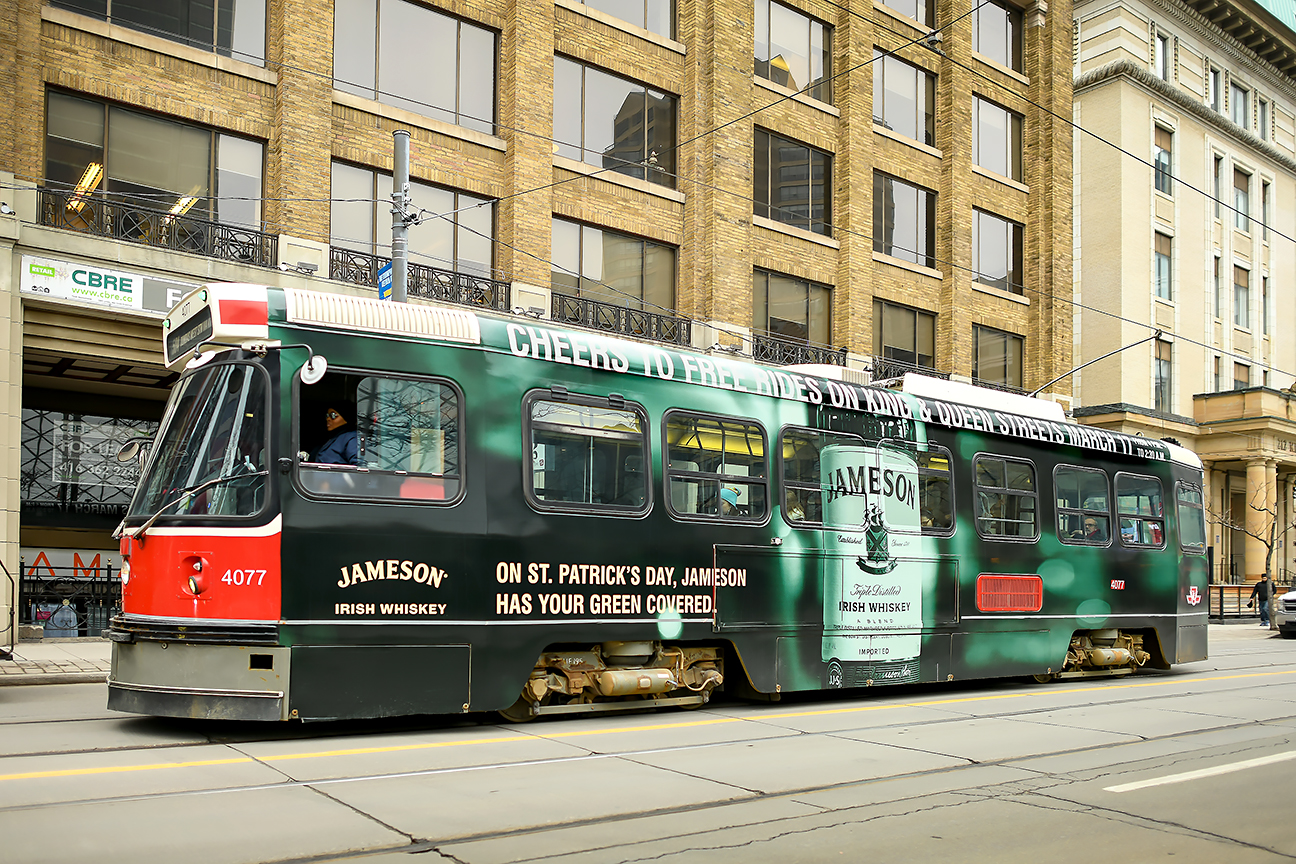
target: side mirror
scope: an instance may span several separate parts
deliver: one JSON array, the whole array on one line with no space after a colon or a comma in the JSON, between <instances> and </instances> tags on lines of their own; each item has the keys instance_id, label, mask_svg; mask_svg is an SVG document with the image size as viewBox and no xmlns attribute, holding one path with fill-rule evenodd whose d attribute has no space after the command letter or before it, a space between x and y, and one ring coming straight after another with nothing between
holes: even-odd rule
<instances>
[{"instance_id":1,"label":"side mirror","mask_svg":"<svg viewBox=\"0 0 1296 864\"><path fill-rule=\"evenodd\" d=\"M142 443L140 440L136 439L127 442L121 447L116 456L117 461L122 462L128 462L134 460L141 453Z\"/></svg>"},{"instance_id":2,"label":"side mirror","mask_svg":"<svg viewBox=\"0 0 1296 864\"><path fill-rule=\"evenodd\" d=\"M319 382L327 371L327 363L326 359L323 355L311 354L306 363L301 367L300 374L301 381L307 385L312 385Z\"/></svg>"}]
</instances>

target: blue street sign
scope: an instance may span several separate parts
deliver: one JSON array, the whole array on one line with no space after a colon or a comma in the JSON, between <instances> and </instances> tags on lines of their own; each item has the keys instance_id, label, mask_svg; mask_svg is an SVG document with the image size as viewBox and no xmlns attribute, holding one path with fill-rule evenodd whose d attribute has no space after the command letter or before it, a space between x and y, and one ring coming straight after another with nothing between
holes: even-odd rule
<instances>
[{"instance_id":1,"label":"blue street sign","mask_svg":"<svg viewBox=\"0 0 1296 864\"><path fill-rule=\"evenodd\" d=\"M392 291L392 266L391 262L387 262L378 271L377 278L379 297L380 300L390 300Z\"/></svg>"}]
</instances>

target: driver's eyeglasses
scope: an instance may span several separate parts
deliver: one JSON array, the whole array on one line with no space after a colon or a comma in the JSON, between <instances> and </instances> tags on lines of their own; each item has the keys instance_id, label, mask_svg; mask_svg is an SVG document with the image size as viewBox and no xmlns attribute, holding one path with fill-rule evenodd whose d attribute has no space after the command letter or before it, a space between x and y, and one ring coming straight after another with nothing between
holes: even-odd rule
<instances>
[{"instance_id":1,"label":"driver's eyeglasses","mask_svg":"<svg viewBox=\"0 0 1296 864\"><path fill-rule=\"evenodd\" d=\"M326 415L327 419L339 419L341 415L337 412L333 410L329 410Z\"/></svg>"}]
</instances>

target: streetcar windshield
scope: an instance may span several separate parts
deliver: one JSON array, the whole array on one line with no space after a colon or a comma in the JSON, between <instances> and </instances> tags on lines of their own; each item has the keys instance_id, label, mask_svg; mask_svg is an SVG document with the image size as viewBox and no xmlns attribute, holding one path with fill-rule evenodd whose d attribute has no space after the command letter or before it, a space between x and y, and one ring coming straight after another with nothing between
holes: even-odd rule
<instances>
[{"instance_id":1,"label":"streetcar windshield","mask_svg":"<svg viewBox=\"0 0 1296 864\"><path fill-rule=\"evenodd\" d=\"M240 362L206 366L181 379L174 392L147 467L128 512L128 517L150 517L160 513L170 516L221 517L254 515L264 506L266 493L267 441L266 374L257 366Z\"/></svg>"}]
</instances>

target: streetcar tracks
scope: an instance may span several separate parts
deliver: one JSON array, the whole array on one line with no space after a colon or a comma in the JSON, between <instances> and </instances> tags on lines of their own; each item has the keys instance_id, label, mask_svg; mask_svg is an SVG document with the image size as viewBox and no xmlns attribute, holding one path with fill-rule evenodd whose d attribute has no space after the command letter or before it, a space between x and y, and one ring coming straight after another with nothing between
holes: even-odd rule
<instances>
[{"instance_id":1,"label":"streetcar tracks","mask_svg":"<svg viewBox=\"0 0 1296 864\"><path fill-rule=\"evenodd\" d=\"M657 755L810 738L848 738L849 733L903 727L912 728L964 721L967 715L817 731L784 728L771 721L819 716L834 716L912 708L932 708L1002 699L1089 692L1109 693L1114 689L1143 688L1148 695L1102 702L1106 705L1135 704L1156 698L1184 698L1196 693L1166 694L1144 688L1175 683L1199 683L1296 674L1296 669L1281 671L1202 677L1168 676L1159 680L1095 688L1042 689L871 705L854 705L804 711L780 711L747 716L715 716L676 722L596 729L564 729L553 726L510 735L480 736L443 741L433 741L256 756L239 750L234 744L217 745L238 754L229 757L134 765L114 765L16 773L0 775L0 782L10 783L38 779L79 778L216 766L257 765L275 771L286 779L274 782L237 784L225 787L109 795L60 801L40 801L0 807L2 813L56 806L73 806L297 788L335 787L349 784L616 760L634 761ZM287 769L303 760L513 743L562 743L582 751L567 755L323 778L298 779ZM581 744L606 735L637 734L714 726L748 727L753 723L783 732L754 738L727 736L722 740L629 750L597 752ZM1018 709L977 716L984 719L1020 719L1058 707L1023 706ZM915 773L922 774L1016 761L1021 758L976 761L962 756L939 754L968 763ZM798 794L912 775L899 775L835 783L795 790ZM1221 716L1212 731L1264 724L1274 720L1228 722L1231 718ZM1048 755L1087 752L1107 745L1092 745L1042 753ZM760 796L764 794L729 783L722 783L743 794ZM1182 732L1157 736L1139 736L1144 740L1171 739ZM893 742L879 746L931 752ZM0 758L0 763L19 758L37 758L25 755ZM666 771L675 769L649 765Z\"/></svg>"}]
</instances>

